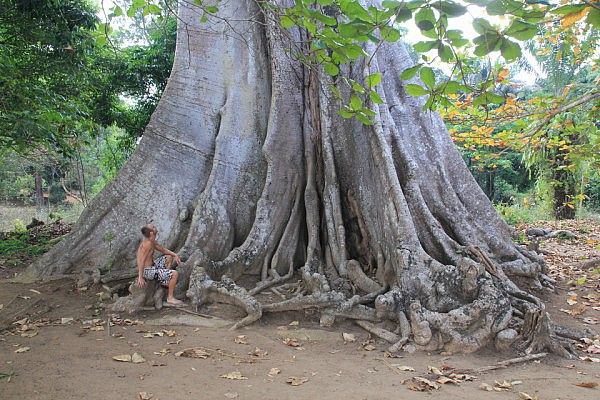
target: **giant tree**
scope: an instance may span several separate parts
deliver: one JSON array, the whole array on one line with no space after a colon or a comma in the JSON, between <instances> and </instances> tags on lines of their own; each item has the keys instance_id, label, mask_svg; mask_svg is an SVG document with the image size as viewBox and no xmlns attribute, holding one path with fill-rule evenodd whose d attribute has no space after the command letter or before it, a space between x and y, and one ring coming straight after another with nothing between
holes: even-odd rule
<instances>
[{"instance_id":1,"label":"giant tree","mask_svg":"<svg viewBox=\"0 0 600 400\"><path fill-rule=\"evenodd\" d=\"M182 2L174 66L165 91L137 149L117 177L84 212L72 234L27 270L34 277L76 273L98 267L103 274L134 269L140 227L152 220L157 225L163 245L177 250L184 260L178 291L197 305L209 299L232 302L245 308L250 315L235 326L253 322L264 313L319 308L322 324L331 326L338 317L374 322L391 321L399 325L399 334L385 332L395 351L410 338L421 348L463 352L476 350L517 326L529 351L548 349L564 353L542 302L526 290L553 286L540 257L512 243L510 232L470 174L437 114L423 111L424 100L408 95L405 87L418 81L402 81L399 73L413 65L405 47L398 41L365 42L362 49L369 55L334 67L317 65L299 57L311 53L310 33L294 24L285 30L272 15L273 9L245 0L221 2L217 13L207 15L197 6ZM265 302L258 292L292 277L301 278L302 294L276 303ZM375 95L352 99L349 87L341 84L343 79L374 87ZM369 108L368 122L345 116L343 106L355 111ZM246 290L234 283L243 275L255 277L256 286ZM323 10L335 17L336 7Z\"/></svg>"}]
</instances>

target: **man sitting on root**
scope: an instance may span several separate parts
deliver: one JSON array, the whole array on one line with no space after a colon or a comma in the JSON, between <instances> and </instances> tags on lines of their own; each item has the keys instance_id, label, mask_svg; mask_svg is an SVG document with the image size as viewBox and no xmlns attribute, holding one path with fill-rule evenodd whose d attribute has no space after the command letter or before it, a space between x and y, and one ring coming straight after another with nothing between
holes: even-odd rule
<instances>
[{"instance_id":1,"label":"man sitting on root","mask_svg":"<svg viewBox=\"0 0 600 400\"><path fill-rule=\"evenodd\" d=\"M151 280L156 279L163 286L168 287L168 292L166 305L175 306L179 306L184 305L182 301L175 298L173 293L177 283L178 277L178 272L172 269L174 259L178 264L182 263L180 257L175 253L161 246L156 240L158 229L152 224L148 224L140 229L144 237L138 248L137 255L138 277L137 282L138 286L142 288L146 285L146 279ZM153 261L153 254L156 249L164 255Z\"/></svg>"}]
</instances>

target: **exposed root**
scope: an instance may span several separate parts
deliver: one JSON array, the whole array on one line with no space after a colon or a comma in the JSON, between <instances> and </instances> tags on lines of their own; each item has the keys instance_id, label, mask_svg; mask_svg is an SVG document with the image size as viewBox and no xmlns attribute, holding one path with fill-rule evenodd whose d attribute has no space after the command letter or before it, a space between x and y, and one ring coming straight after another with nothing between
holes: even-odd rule
<instances>
[{"instance_id":1,"label":"exposed root","mask_svg":"<svg viewBox=\"0 0 600 400\"><path fill-rule=\"evenodd\" d=\"M370 278L364 273L360 264L355 260L349 260L346 265L348 276L353 283L361 290L367 293L378 292L383 288L379 284Z\"/></svg>"},{"instance_id":2,"label":"exposed root","mask_svg":"<svg viewBox=\"0 0 600 400\"><path fill-rule=\"evenodd\" d=\"M279 275L276 269L271 268L270 272L271 272L271 279L261 281L258 285L247 293L252 296L253 296L270 287L286 281L289 279L291 279L294 273L294 269L293 260L290 260L290 267L288 273L282 276Z\"/></svg>"},{"instance_id":3,"label":"exposed root","mask_svg":"<svg viewBox=\"0 0 600 400\"><path fill-rule=\"evenodd\" d=\"M216 281L212 280L202 267L195 266L190 278L190 287L187 293L187 297L191 299L193 305L197 308L206 303L222 303L234 305L243 309L247 314L247 316L233 325L229 330L233 330L248 325L261 318L263 309L260 303L243 288L237 285L230 278L223 276L221 281Z\"/></svg>"},{"instance_id":4,"label":"exposed root","mask_svg":"<svg viewBox=\"0 0 600 400\"><path fill-rule=\"evenodd\" d=\"M371 323L367 322L368 321L357 320L355 323L374 335L383 339L391 343L397 343L401 338L397 335L385 329L380 328Z\"/></svg>"},{"instance_id":5,"label":"exposed root","mask_svg":"<svg viewBox=\"0 0 600 400\"><path fill-rule=\"evenodd\" d=\"M157 281L152 280L148 282L144 288L140 288L134 281L129 286L130 295L118 298L112 306L112 310L115 312L125 312L132 314L144 310L146 307L151 306L158 310L162 309L165 290Z\"/></svg>"}]
</instances>

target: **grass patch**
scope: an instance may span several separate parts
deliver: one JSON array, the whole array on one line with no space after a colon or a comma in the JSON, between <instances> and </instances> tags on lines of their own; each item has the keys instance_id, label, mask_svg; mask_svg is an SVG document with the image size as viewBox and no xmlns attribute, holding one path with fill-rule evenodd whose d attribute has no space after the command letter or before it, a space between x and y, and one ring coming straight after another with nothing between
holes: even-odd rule
<instances>
[{"instance_id":1,"label":"grass patch","mask_svg":"<svg viewBox=\"0 0 600 400\"><path fill-rule=\"evenodd\" d=\"M525 223L530 223L535 221L548 220L552 220L554 219L549 211L539 206L526 206L518 204L513 205L499 204L495 204L495 209L506 222L511 225L515 225Z\"/></svg>"}]
</instances>

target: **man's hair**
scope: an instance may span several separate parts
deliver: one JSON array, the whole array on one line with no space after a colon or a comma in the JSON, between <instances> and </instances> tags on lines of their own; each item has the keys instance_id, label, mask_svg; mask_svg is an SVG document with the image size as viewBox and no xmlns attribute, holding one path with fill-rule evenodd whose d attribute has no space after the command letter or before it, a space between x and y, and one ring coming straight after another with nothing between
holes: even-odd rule
<instances>
[{"instance_id":1,"label":"man's hair","mask_svg":"<svg viewBox=\"0 0 600 400\"><path fill-rule=\"evenodd\" d=\"M141 228L141 231L144 237L149 238L152 231L148 226L145 226Z\"/></svg>"}]
</instances>

